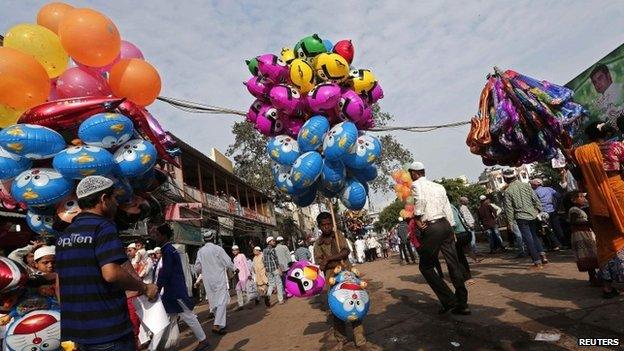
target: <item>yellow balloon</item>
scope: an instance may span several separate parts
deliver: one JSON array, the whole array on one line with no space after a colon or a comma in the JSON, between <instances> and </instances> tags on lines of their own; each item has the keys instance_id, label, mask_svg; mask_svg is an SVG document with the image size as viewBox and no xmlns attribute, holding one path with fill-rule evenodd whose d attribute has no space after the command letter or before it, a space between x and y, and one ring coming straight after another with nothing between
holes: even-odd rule
<instances>
[{"instance_id":1,"label":"yellow balloon","mask_svg":"<svg viewBox=\"0 0 624 351\"><path fill-rule=\"evenodd\" d=\"M35 24L20 24L9 29L5 36L3 46L11 48L33 56L45 69L50 78L56 78L67 69L69 57L61 44L59 37L52 31L42 26Z\"/></svg>"},{"instance_id":2,"label":"yellow balloon","mask_svg":"<svg viewBox=\"0 0 624 351\"><path fill-rule=\"evenodd\" d=\"M312 67L305 61L301 59L296 59L291 62L290 68L290 74L291 82L298 88L301 93L306 93L314 88L314 73Z\"/></svg>"},{"instance_id":3,"label":"yellow balloon","mask_svg":"<svg viewBox=\"0 0 624 351\"><path fill-rule=\"evenodd\" d=\"M296 57L294 52L293 49L287 47L283 47L281 51L281 58L285 63L290 64Z\"/></svg>"},{"instance_id":4,"label":"yellow balloon","mask_svg":"<svg viewBox=\"0 0 624 351\"><path fill-rule=\"evenodd\" d=\"M26 109L17 109L4 105L0 104L0 128L4 128L17 123L18 118L23 114Z\"/></svg>"}]
</instances>

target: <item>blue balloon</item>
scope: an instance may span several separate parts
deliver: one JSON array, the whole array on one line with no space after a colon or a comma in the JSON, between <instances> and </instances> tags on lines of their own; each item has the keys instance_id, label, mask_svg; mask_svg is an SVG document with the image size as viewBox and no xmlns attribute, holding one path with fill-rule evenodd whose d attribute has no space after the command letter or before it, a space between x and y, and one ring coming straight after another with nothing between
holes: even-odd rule
<instances>
[{"instance_id":1,"label":"blue balloon","mask_svg":"<svg viewBox=\"0 0 624 351\"><path fill-rule=\"evenodd\" d=\"M123 115L115 113L99 113L85 120L80 126L78 130L78 136L85 144L106 148L114 148L122 145L131 139L134 133L134 129L132 121L127 117Z\"/></svg>"},{"instance_id":2,"label":"blue balloon","mask_svg":"<svg viewBox=\"0 0 624 351\"><path fill-rule=\"evenodd\" d=\"M48 213L37 211L28 210L26 217L27 224L32 231L38 234L44 236L51 235L55 235L59 234L53 229L54 215L53 213Z\"/></svg>"},{"instance_id":3,"label":"blue balloon","mask_svg":"<svg viewBox=\"0 0 624 351\"><path fill-rule=\"evenodd\" d=\"M141 176L151 169L155 164L157 160L157 151L153 144L148 141L141 139L133 139L121 146L114 154L114 160L119 166L119 172L124 177L137 177Z\"/></svg>"},{"instance_id":4,"label":"blue balloon","mask_svg":"<svg viewBox=\"0 0 624 351\"><path fill-rule=\"evenodd\" d=\"M53 157L65 148L66 144L62 136L54 130L37 125L29 124L17 124L0 130L0 146L8 152L31 159L45 159Z\"/></svg>"},{"instance_id":5,"label":"blue balloon","mask_svg":"<svg viewBox=\"0 0 624 351\"><path fill-rule=\"evenodd\" d=\"M328 294L328 303L331 311L336 317L346 322L361 321L368 313L370 306L370 299L368 293L357 284L351 281L343 281L345 282L336 283L330 290Z\"/></svg>"},{"instance_id":6,"label":"blue balloon","mask_svg":"<svg viewBox=\"0 0 624 351\"><path fill-rule=\"evenodd\" d=\"M117 177L110 175L106 176L112 180L113 180L114 184L113 183L115 198L119 204L124 204L130 202L133 198L134 190L127 178Z\"/></svg>"},{"instance_id":7,"label":"blue balloon","mask_svg":"<svg viewBox=\"0 0 624 351\"><path fill-rule=\"evenodd\" d=\"M105 175L112 172L116 165L114 160L112 154L105 149L95 146L83 145L85 146L72 146L62 151L53 158L53 167L66 178L71 179L81 179L87 176L94 175Z\"/></svg>"},{"instance_id":8,"label":"blue balloon","mask_svg":"<svg viewBox=\"0 0 624 351\"><path fill-rule=\"evenodd\" d=\"M334 126L327 134L324 139L323 146L323 151L324 155L327 160L335 160L339 159L349 152L351 148L355 143L358 136L358 130L354 123L346 121L347 122L342 122Z\"/></svg>"},{"instance_id":9,"label":"blue balloon","mask_svg":"<svg viewBox=\"0 0 624 351\"><path fill-rule=\"evenodd\" d=\"M297 189L306 188L312 185L319 177L323 167L324 161L322 157L318 152L311 151L303 154L295 161L291 171L291 180L294 188Z\"/></svg>"},{"instance_id":10,"label":"blue balloon","mask_svg":"<svg viewBox=\"0 0 624 351\"><path fill-rule=\"evenodd\" d=\"M51 205L57 202L70 193L73 188L73 182L63 177L60 173L53 169L45 168L34 168L23 172L15 178L12 184L11 192L15 200L19 202L23 202L30 207L39 207Z\"/></svg>"},{"instance_id":11,"label":"blue balloon","mask_svg":"<svg viewBox=\"0 0 624 351\"><path fill-rule=\"evenodd\" d=\"M319 115L313 116L304 123L299 132L297 139L301 152L314 151L318 150L322 146L324 138L330 127L330 124L326 117Z\"/></svg>"},{"instance_id":12,"label":"blue balloon","mask_svg":"<svg viewBox=\"0 0 624 351\"><path fill-rule=\"evenodd\" d=\"M315 184L304 190L306 191L301 194L291 196L293 201L297 206L301 207L305 207L309 206L315 201L318 187L317 186L315 182Z\"/></svg>"},{"instance_id":13,"label":"blue balloon","mask_svg":"<svg viewBox=\"0 0 624 351\"><path fill-rule=\"evenodd\" d=\"M32 161L28 159L8 152L0 147L0 180L7 180L13 178L18 175L22 172L32 167Z\"/></svg>"},{"instance_id":14,"label":"blue balloon","mask_svg":"<svg viewBox=\"0 0 624 351\"><path fill-rule=\"evenodd\" d=\"M347 209L354 210L359 210L363 209L366 203L367 197L367 191L365 186L357 180L353 178L347 178L345 186L340 195L340 199Z\"/></svg>"},{"instance_id":15,"label":"blue balloon","mask_svg":"<svg viewBox=\"0 0 624 351\"><path fill-rule=\"evenodd\" d=\"M300 149L297 140L287 135L278 135L280 136L273 137L269 139L266 150L271 159L280 164L289 166L293 164L300 155Z\"/></svg>"},{"instance_id":16,"label":"blue balloon","mask_svg":"<svg viewBox=\"0 0 624 351\"><path fill-rule=\"evenodd\" d=\"M361 169L351 169L349 173L350 174L357 179L362 183L366 183L372 181L377 178L378 174L378 170L376 166L372 165Z\"/></svg>"},{"instance_id":17,"label":"blue balloon","mask_svg":"<svg viewBox=\"0 0 624 351\"><path fill-rule=\"evenodd\" d=\"M328 193L337 193L343 188L345 184L346 174L346 169L343 163L339 160L332 161L326 160L323 167L321 175L321 183L322 189L327 190Z\"/></svg>"},{"instance_id":18,"label":"blue balloon","mask_svg":"<svg viewBox=\"0 0 624 351\"><path fill-rule=\"evenodd\" d=\"M275 170L273 174L275 183L277 188L282 192L288 194L292 194L290 195L297 193L293 186L291 179L291 173L290 175L291 168L286 166L282 166Z\"/></svg>"},{"instance_id":19,"label":"blue balloon","mask_svg":"<svg viewBox=\"0 0 624 351\"><path fill-rule=\"evenodd\" d=\"M376 161L380 158L382 149L381 143L378 138L371 135L362 133L357 139L355 145L351 148L347 154L342 157L342 159L347 167L355 169L362 169L372 165Z\"/></svg>"},{"instance_id":20,"label":"blue balloon","mask_svg":"<svg viewBox=\"0 0 624 351\"><path fill-rule=\"evenodd\" d=\"M333 44L330 40L324 39L323 42L324 45L327 51L327 52L331 53L333 49L334 45Z\"/></svg>"}]
</instances>

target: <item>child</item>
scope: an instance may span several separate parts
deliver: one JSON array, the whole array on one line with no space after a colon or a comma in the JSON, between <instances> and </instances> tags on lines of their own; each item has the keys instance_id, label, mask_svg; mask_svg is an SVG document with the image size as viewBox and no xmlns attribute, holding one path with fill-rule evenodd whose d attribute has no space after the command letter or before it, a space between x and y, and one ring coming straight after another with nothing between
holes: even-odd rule
<instances>
[{"instance_id":1,"label":"child","mask_svg":"<svg viewBox=\"0 0 624 351\"><path fill-rule=\"evenodd\" d=\"M596 270L598 269L597 252L595 236L592 230L587 213L582 208L586 207L587 201L584 193L577 191L568 192L565 202L568 212L571 234L571 246L576 258L577 267L580 272L588 272L590 282L594 286L601 286L600 282L596 275Z\"/></svg>"}]
</instances>

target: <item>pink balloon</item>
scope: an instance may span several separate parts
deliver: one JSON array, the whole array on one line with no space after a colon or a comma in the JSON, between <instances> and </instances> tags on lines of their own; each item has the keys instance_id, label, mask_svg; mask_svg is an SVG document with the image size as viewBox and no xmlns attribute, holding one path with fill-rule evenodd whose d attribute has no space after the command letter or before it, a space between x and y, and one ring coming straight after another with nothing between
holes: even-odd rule
<instances>
[{"instance_id":1,"label":"pink balloon","mask_svg":"<svg viewBox=\"0 0 624 351\"><path fill-rule=\"evenodd\" d=\"M89 69L78 67L68 68L57 80L55 89L56 95L60 98L66 98L90 96L97 97L102 97L111 95L111 91L105 78L100 74Z\"/></svg>"},{"instance_id":2,"label":"pink balloon","mask_svg":"<svg viewBox=\"0 0 624 351\"><path fill-rule=\"evenodd\" d=\"M135 58L144 60L144 57L141 51L137 46L130 42L123 40L121 42L120 58L123 59Z\"/></svg>"}]
</instances>

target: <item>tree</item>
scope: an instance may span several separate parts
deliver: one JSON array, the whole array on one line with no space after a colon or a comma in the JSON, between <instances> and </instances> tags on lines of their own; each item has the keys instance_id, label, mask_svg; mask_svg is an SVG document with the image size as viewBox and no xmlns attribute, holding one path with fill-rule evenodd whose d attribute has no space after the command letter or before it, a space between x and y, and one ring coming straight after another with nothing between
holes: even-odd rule
<instances>
[{"instance_id":1,"label":"tree","mask_svg":"<svg viewBox=\"0 0 624 351\"><path fill-rule=\"evenodd\" d=\"M379 215L378 221L374 223L374 230L379 233L381 233L383 229L388 230L394 227L398 223L398 219L400 211L404 208L404 203L397 199L392 203L383 209Z\"/></svg>"},{"instance_id":2,"label":"tree","mask_svg":"<svg viewBox=\"0 0 624 351\"><path fill-rule=\"evenodd\" d=\"M460 197L464 196L468 198L470 203L469 207L472 208L478 207L479 203L479 196L486 194L486 189L482 185L478 184L466 184L463 179L457 178L444 178L435 181L444 186L451 203L458 204Z\"/></svg>"}]
</instances>

